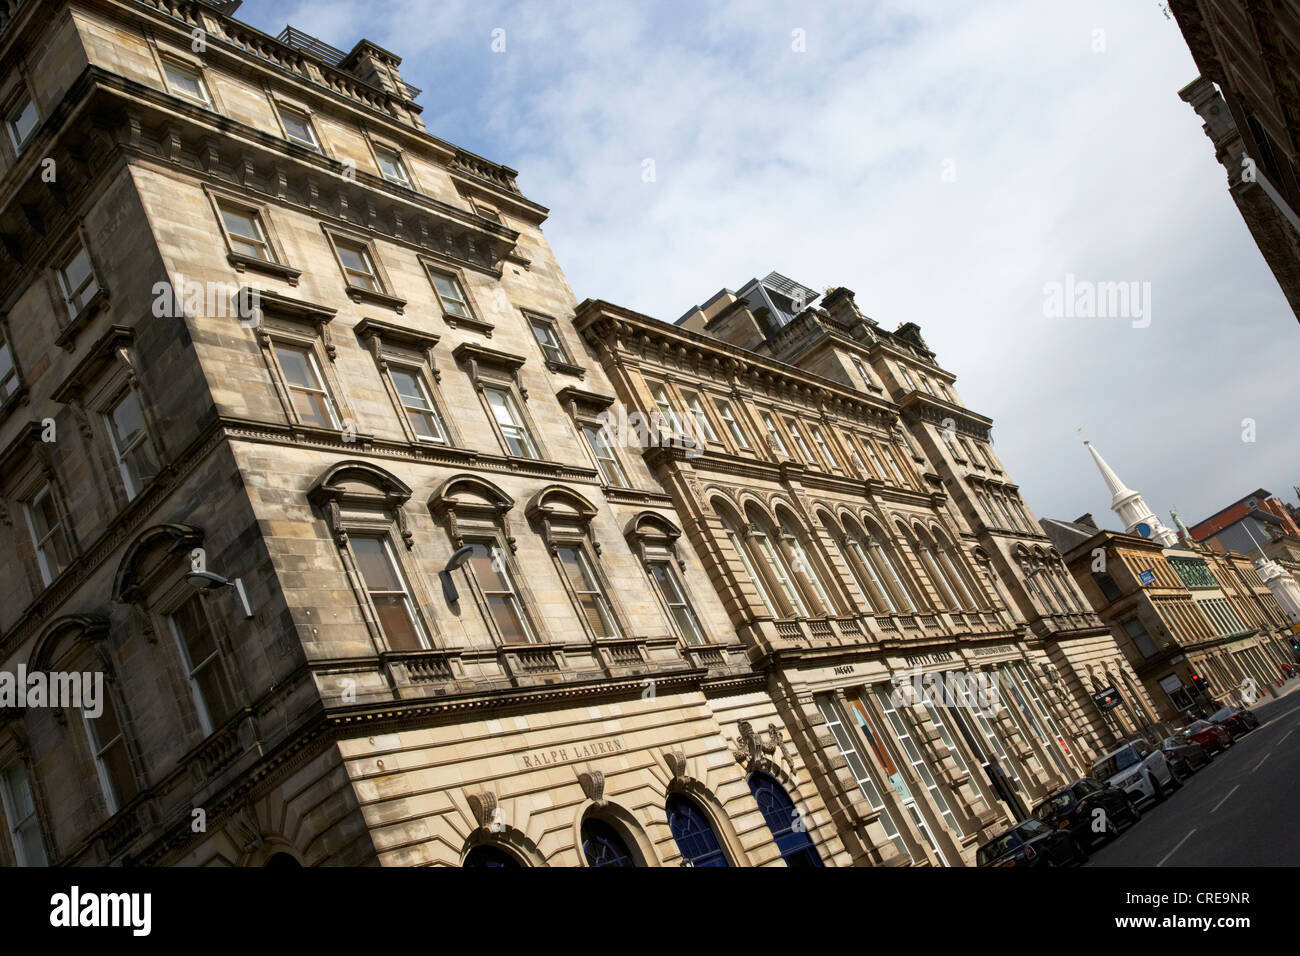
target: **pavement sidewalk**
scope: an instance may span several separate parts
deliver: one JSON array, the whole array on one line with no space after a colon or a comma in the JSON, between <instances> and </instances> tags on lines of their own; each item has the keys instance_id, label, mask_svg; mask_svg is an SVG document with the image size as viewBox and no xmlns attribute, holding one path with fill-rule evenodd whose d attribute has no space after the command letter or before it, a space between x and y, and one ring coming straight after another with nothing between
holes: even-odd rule
<instances>
[{"instance_id":1,"label":"pavement sidewalk","mask_svg":"<svg viewBox=\"0 0 1300 956\"><path fill-rule=\"evenodd\" d=\"M1300 690L1300 676L1287 681L1281 688L1273 687L1269 688L1276 697L1265 694L1251 706L1252 710L1258 711L1267 710L1287 697Z\"/></svg>"}]
</instances>

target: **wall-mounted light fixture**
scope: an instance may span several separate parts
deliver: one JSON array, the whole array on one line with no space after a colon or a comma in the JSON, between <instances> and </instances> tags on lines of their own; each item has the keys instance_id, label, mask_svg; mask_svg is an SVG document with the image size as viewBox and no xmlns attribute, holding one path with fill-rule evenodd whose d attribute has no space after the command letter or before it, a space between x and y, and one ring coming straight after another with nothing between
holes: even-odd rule
<instances>
[{"instance_id":1,"label":"wall-mounted light fixture","mask_svg":"<svg viewBox=\"0 0 1300 956\"><path fill-rule=\"evenodd\" d=\"M186 582L196 590L218 590L226 588L233 588L239 601L246 619L254 618L254 614L241 578L229 580L222 576L213 572L205 570L192 570L185 575Z\"/></svg>"},{"instance_id":2,"label":"wall-mounted light fixture","mask_svg":"<svg viewBox=\"0 0 1300 956\"><path fill-rule=\"evenodd\" d=\"M452 554L443 570L439 574L445 599L450 606L459 602L459 595L458 590L452 578L452 572L462 567L475 551L472 545L467 545L460 548Z\"/></svg>"}]
</instances>

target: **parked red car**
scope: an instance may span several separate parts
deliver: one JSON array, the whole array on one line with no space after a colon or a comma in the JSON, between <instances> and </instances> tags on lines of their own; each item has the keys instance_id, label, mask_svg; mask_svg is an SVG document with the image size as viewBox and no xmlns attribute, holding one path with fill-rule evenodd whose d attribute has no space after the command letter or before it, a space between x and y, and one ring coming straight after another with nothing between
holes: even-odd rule
<instances>
[{"instance_id":1,"label":"parked red car","mask_svg":"<svg viewBox=\"0 0 1300 956\"><path fill-rule=\"evenodd\" d=\"M1218 753L1233 745L1233 739L1230 733L1223 727L1205 720L1197 720L1190 724L1181 731L1180 735L1201 745L1207 753Z\"/></svg>"}]
</instances>

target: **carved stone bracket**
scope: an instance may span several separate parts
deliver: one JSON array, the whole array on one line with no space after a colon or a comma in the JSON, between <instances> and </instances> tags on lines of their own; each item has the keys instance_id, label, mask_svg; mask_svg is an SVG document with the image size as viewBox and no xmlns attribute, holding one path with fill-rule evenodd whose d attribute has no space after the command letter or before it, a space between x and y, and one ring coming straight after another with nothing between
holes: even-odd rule
<instances>
[{"instance_id":1,"label":"carved stone bracket","mask_svg":"<svg viewBox=\"0 0 1300 956\"><path fill-rule=\"evenodd\" d=\"M578 775L579 784L587 798L598 806L604 805L604 796L605 778L602 771L585 771Z\"/></svg>"}]
</instances>

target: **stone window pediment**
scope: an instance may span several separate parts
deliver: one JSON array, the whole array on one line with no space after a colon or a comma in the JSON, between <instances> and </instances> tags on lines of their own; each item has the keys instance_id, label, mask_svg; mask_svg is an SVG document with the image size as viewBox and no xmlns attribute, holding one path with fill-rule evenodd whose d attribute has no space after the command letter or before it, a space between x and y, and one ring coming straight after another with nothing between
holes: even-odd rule
<instances>
[{"instance_id":1,"label":"stone window pediment","mask_svg":"<svg viewBox=\"0 0 1300 956\"><path fill-rule=\"evenodd\" d=\"M116 365L123 362L123 350L132 346L134 341L134 330L124 326L112 326L99 338L73 370L54 391L51 396L54 401L63 404L73 403L87 394L100 379Z\"/></svg>"},{"instance_id":2,"label":"stone window pediment","mask_svg":"<svg viewBox=\"0 0 1300 956\"><path fill-rule=\"evenodd\" d=\"M73 614L60 617L48 624L36 642L26 666L28 672L54 670L57 663L70 659L88 648L93 650L95 662L102 666L108 663L108 658L101 650L101 642L109 636L109 619L103 615Z\"/></svg>"},{"instance_id":3,"label":"stone window pediment","mask_svg":"<svg viewBox=\"0 0 1300 956\"><path fill-rule=\"evenodd\" d=\"M278 333L303 335L321 339L330 362L335 361L337 350L331 339L330 324L337 313L335 309L304 300L244 285L238 292L238 302L248 306L252 326L257 328L259 336L264 340Z\"/></svg>"},{"instance_id":4,"label":"stone window pediment","mask_svg":"<svg viewBox=\"0 0 1300 956\"><path fill-rule=\"evenodd\" d=\"M485 378L514 384L523 399L527 401L528 393L522 382L519 371L527 361L525 357L470 342L464 342L455 348L452 354L456 361L466 366L468 372L477 389L482 390Z\"/></svg>"},{"instance_id":5,"label":"stone window pediment","mask_svg":"<svg viewBox=\"0 0 1300 956\"><path fill-rule=\"evenodd\" d=\"M112 597L114 602L124 604L145 603L149 594L169 591L179 578L192 568L192 554L195 549L201 549L204 541L204 529L177 523L153 526L138 535L126 549L120 562L113 582Z\"/></svg>"},{"instance_id":6,"label":"stone window pediment","mask_svg":"<svg viewBox=\"0 0 1300 956\"><path fill-rule=\"evenodd\" d=\"M337 463L317 479L307 494L308 500L326 514L331 532L339 543L346 542L349 528L366 521L395 521L406 549L412 550L414 539L403 507L413 492L404 482L380 468L363 461L350 460Z\"/></svg>"},{"instance_id":7,"label":"stone window pediment","mask_svg":"<svg viewBox=\"0 0 1300 956\"><path fill-rule=\"evenodd\" d=\"M435 378L440 378L431 353L440 340L440 336L434 333L426 332L407 326L402 326L366 317L354 327L356 336L369 347L378 361L382 362L385 352L404 351L412 357L419 357L426 360L435 371Z\"/></svg>"},{"instance_id":8,"label":"stone window pediment","mask_svg":"<svg viewBox=\"0 0 1300 956\"><path fill-rule=\"evenodd\" d=\"M571 386L557 390L556 397L575 420L583 418L594 418L617 402L614 397Z\"/></svg>"},{"instance_id":9,"label":"stone window pediment","mask_svg":"<svg viewBox=\"0 0 1300 956\"><path fill-rule=\"evenodd\" d=\"M438 519L445 522L454 548L459 549L465 545L467 534L493 532L500 527L511 552L518 550L516 540L511 531L508 517L515 504L514 499L491 482L473 475L460 475L447 479L428 500L429 511Z\"/></svg>"},{"instance_id":10,"label":"stone window pediment","mask_svg":"<svg viewBox=\"0 0 1300 956\"><path fill-rule=\"evenodd\" d=\"M525 509L526 517L540 528L545 543L552 552L564 541L589 541L598 556L602 548L590 535L590 522L599 512L589 501L575 491L563 486L553 485L538 492L529 502Z\"/></svg>"},{"instance_id":11,"label":"stone window pediment","mask_svg":"<svg viewBox=\"0 0 1300 956\"><path fill-rule=\"evenodd\" d=\"M677 553L677 541L683 534L682 529L669 519L655 512L645 511L633 517L625 526L624 535L633 551L644 564L648 560L661 555L668 556L684 571L686 566L685 560Z\"/></svg>"}]
</instances>

